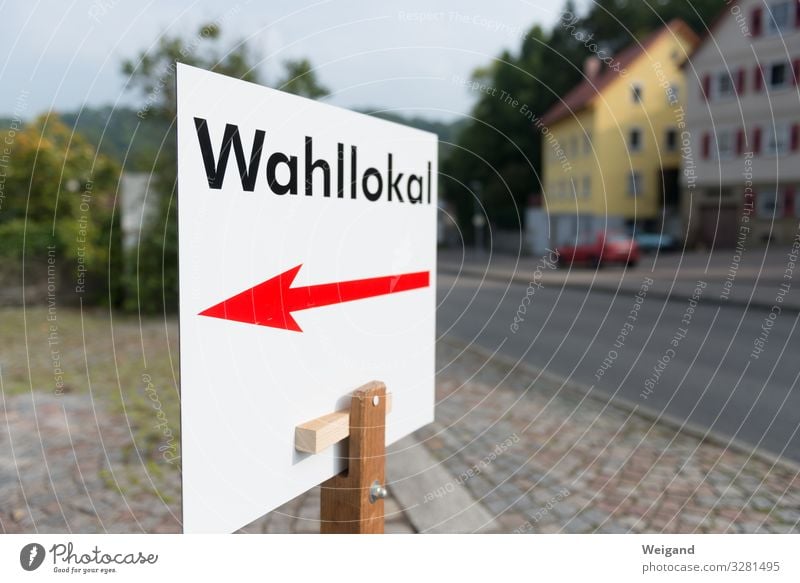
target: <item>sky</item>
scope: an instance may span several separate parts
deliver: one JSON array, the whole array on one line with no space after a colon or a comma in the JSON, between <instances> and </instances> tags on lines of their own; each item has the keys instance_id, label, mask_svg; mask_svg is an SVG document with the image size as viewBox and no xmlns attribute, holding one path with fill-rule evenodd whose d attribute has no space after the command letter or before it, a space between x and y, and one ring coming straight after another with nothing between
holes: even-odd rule
<instances>
[{"instance_id":1,"label":"sky","mask_svg":"<svg viewBox=\"0 0 800 583\"><path fill-rule=\"evenodd\" d=\"M405 114L449 121L468 112L476 97L457 81L488 62L504 49L516 50L529 27L536 23L549 27L558 20L563 0L456 0L448 1L403 0L396 2L357 0L198 0L194 1L68 0L0 0L0 20L3 24L0 47L0 116L28 118L47 110L74 111L85 105L138 105L142 98L124 90L125 78L120 72L122 62L155 45L162 34L192 37L203 23L217 21L222 25L224 41L231 43L243 37L260 57L259 74L267 84L279 78L283 61L304 56L311 60L321 81L333 92L326 101L347 108L383 108ZM577 5L583 10L591 0L580 0Z\"/></svg>"}]
</instances>

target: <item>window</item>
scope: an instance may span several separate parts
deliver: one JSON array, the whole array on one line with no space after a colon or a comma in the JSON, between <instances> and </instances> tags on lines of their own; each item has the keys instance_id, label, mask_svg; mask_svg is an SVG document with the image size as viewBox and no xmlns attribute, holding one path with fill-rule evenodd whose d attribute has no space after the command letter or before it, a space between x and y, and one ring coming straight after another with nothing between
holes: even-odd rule
<instances>
[{"instance_id":1,"label":"window","mask_svg":"<svg viewBox=\"0 0 800 583\"><path fill-rule=\"evenodd\" d=\"M632 197L638 197L641 193L641 174L637 171L633 171L629 174L628 181L628 195Z\"/></svg>"},{"instance_id":2,"label":"window","mask_svg":"<svg viewBox=\"0 0 800 583\"><path fill-rule=\"evenodd\" d=\"M578 153L579 153L578 146L578 140L577 136L573 135L570 140L570 148L571 156L576 157L577 157Z\"/></svg>"},{"instance_id":3,"label":"window","mask_svg":"<svg viewBox=\"0 0 800 583\"><path fill-rule=\"evenodd\" d=\"M583 179L583 193L582 191L583 198L589 199L591 196L591 177L587 175Z\"/></svg>"},{"instance_id":4,"label":"window","mask_svg":"<svg viewBox=\"0 0 800 583\"><path fill-rule=\"evenodd\" d=\"M800 218L800 187L796 186L794 189L793 202L794 214L795 218Z\"/></svg>"},{"instance_id":5,"label":"window","mask_svg":"<svg viewBox=\"0 0 800 583\"><path fill-rule=\"evenodd\" d=\"M788 29L792 26L793 6L793 2L787 1L782 1L771 4L767 10L766 17L767 31L771 34L778 34Z\"/></svg>"},{"instance_id":6,"label":"window","mask_svg":"<svg viewBox=\"0 0 800 583\"><path fill-rule=\"evenodd\" d=\"M715 76L716 98L721 99L732 97L736 94L735 86L732 78L727 71L721 71Z\"/></svg>"},{"instance_id":7,"label":"window","mask_svg":"<svg viewBox=\"0 0 800 583\"><path fill-rule=\"evenodd\" d=\"M586 132L584 135L584 155L590 155L592 150L592 136L591 132Z\"/></svg>"},{"instance_id":8,"label":"window","mask_svg":"<svg viewBox=\"0 0 800 583\"><path fill-rule=\"evenodd\" d=\"M635 103L641 103L643 99L643 87L639 84L633 84L632 87L632 101Z\"/></svg>"},{"instance_id":9,"label":"window","mask_svg":"<svg viewBox=\"0 0 800 583\"><path fill-rule=\"evenodd\" d=\"M729 129L722 129L717 131L717 145L718 149L717 151L719 160L727 160L733 157L735 149L735 136L733 131Z\"/></svg>"},{"instance_id":10,"label":"window","mask_svg":"<svg viewBox=\"0 0 800 583\"><path fill-rule=\"evenodd\" d=\"M787 86L791 75L788 63L784 62L777 62L779 63L774 63L768 66L766 73L767 78L766 80L769 87L773 89L779 89Z\"/></svg>"},{"instance_id":11,"label":"window","mask_svg":"<svg viewBox=\"0 0 800 583\"><path fill-rule=\"evenodd\" d=\"M670 84L667 90L666 94L668 105L677 105L679 101L680 97L679 86L676 84Z\"/></svg>"},{"instance_id":12,"label":"window","mask_svg":"<svg viewBox=\"0 0 800 583\"><path fill-rule=\"evenodd\" d=\"M760 218L770 218L774 217L778 218L783 216L783 197L779 195L778 189L772 188L758 191L756 195L756 202L757 216Z\"/></svg>"},{"instance_id":13,"label":"window","mask_svg":"<svg viewBox=\"0 0 800 583\"><path fill-rule=\"evenodd\" d=\"M776 124L775 127L766 127L765 152L770 155L776 155L778 156L786 154L789 150L790 136L790 129L788 124Z\"/></svg>"},{"instance_id":14,"label":"window","mask_svg":"<svg viewBox=\"0 0 800 583\"><path fill-rule=\"evenodd\" d=\"M678 132L675 128L671 128L666 131L665 138L665 147L668 152L676 152L678 145Z\"/></svg>"},{"instance_id":15,"label":"window","mask_svg":"<svg viewBox=\"0 0 800 583\"><path fill-rule=\"evenodd\" d=\"M642 147L642 139L641 130L637 128L630 129L629 138L629 148L630 152L637 152L641 151Z\"/></svg>"}]
</instances>

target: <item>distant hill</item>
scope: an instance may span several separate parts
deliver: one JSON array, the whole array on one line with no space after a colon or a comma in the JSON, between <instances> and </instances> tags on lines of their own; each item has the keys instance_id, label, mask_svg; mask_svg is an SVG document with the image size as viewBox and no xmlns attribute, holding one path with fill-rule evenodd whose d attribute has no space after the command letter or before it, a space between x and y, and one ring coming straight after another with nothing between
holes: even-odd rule
<instances>
[{"instance_id":1,"label":"distant hill","mask_svg":"<svg viewBox=\"0 0 800 583\"><path fill-rule=\"evenodd\" d=\"M167 129L155 121L142 122L136 115L136 111L128 108L113 108L108 106L93 108L89 107L77 112L56 112L65 125L73 128L98 149L103 154L121 163L127 155L126 170L149 171ZM9 129L12 119L7 117L0 117L0 134Z\"/></svg>"},{"instance_id":2,"label":"distant hill","mask_svg":"<svg viewBox=\"0 0 800 583\"><path fill-rule=\"evenodd\" d=\"M372 116L437 134L440 140L439 147L439 157L440 165L445 158L449 155L452 148L449 144L457 141L458 134L463 128L467 126L470 120L466 117L450 123L437 121L419 117L407 117L399 114L381 111L377 108L374 110L369 110L363 109L359 112Z\"/></svg>"},{"instance_id":3,"label":"distant hill","mask_svg":"<svg viewBox=\"0 0 800 583\"><path fill-rule=\"evenodd\" d=\"M80 111L59 113L60 117L64 123L72 127L98 148L101 153L115 159L121 164L127 155L126 170L135 171L150 171L167 129L164 125L149 119L143 122L132 108L86 107ZM373 110L360 110L363 113L437 134L441 142L455 142L457 134L466 124L466 119L448 123L417 117L407 117L396 113L382 112L377 107ZM9 127L10 118L0 118L0 131ZM445 155L448 148L444 145L440 147L440 156Z\"/></svg>"},{"instance_id":4,"label":"distant hill","mask_svg":"<svg viewBox=\"0 0 800 583\"><path fill-rule=\"evenodd\" d=\"M407 117L399 114L381 111L377 108L374 110L368 110L362 109L361 112L372 116L437 134L440 140L446 142L453 142L458 132L466 124L463 119L450 123L437 121L419 117Z\"/></svg>"},{"instance_id":5,"label":"distant hill","mask_svg":"<svg viewBox=\"0 0 800 583\"><path fill-rule=\"evenodd\" d=\"M165 126L153 120L142 121L136 114L135 110L127 108L114 108L108 106L94 108L88 107L78 112L61 113L60 117L65 123L73 127L87 139L98 147L100 152L122 163L127 153L126 170L149 171L167 130Z\"/></svg>"}]
</instances>

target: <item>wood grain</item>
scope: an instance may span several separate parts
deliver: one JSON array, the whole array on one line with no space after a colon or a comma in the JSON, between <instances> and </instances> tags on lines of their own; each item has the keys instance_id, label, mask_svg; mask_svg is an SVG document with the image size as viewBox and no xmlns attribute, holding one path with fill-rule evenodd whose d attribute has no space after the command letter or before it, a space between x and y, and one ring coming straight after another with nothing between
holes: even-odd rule
<instances>
[{"instance_id":1,"label":"wood grain","mask_svg":"<svg viewBox=\"0 0 800 583\"><path fill-rule=\"evenodd\" d=\"M321 532L345 534L382 534L384 530L384 501L380 499L370 503L370 489L373 483L385 484L385 425L387 410L386 386L381 382L373 381L355 391L352 398L349 419L348 470L322 483L321 488ZM378 397L377 404L372 403L374 396Z\"/></svg>"},{"instance_id":2,"label":"wood grain","mask_svg":"<svg viewBox=\"0 0 800 583\"><path fill-rule=\"evenodd\" d=\"M315 454L323 451L334 444L347 438L350 433L350 410L344 410L325 415L297 426L295 430L295 447L298 451ZM391 412L392 404L392 393L386 393L386 413Z\"/></svg>"}]
</instances>

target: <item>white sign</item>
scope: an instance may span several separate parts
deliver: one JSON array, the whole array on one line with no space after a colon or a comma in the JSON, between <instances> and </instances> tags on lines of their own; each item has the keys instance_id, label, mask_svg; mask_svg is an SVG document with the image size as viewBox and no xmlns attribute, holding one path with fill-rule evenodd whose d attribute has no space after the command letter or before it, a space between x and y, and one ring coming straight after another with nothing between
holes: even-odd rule
<instances>
[{"instance_id":1,"label":"white sign","mask_svg":"<svg viewBox=\"0 0 800 583\"><path fill-rule=\"evenodd\" d=\"M299 424L349 406L350 392L370 380L383 380L394 399L387 426L387 445L433 420L436 285L437 137L431 134L180 64L177 89L183 505L184 532L231 532L346 469L344 444L313 456L294 449L294 429Z\"/></svg>"}]
</instances>

